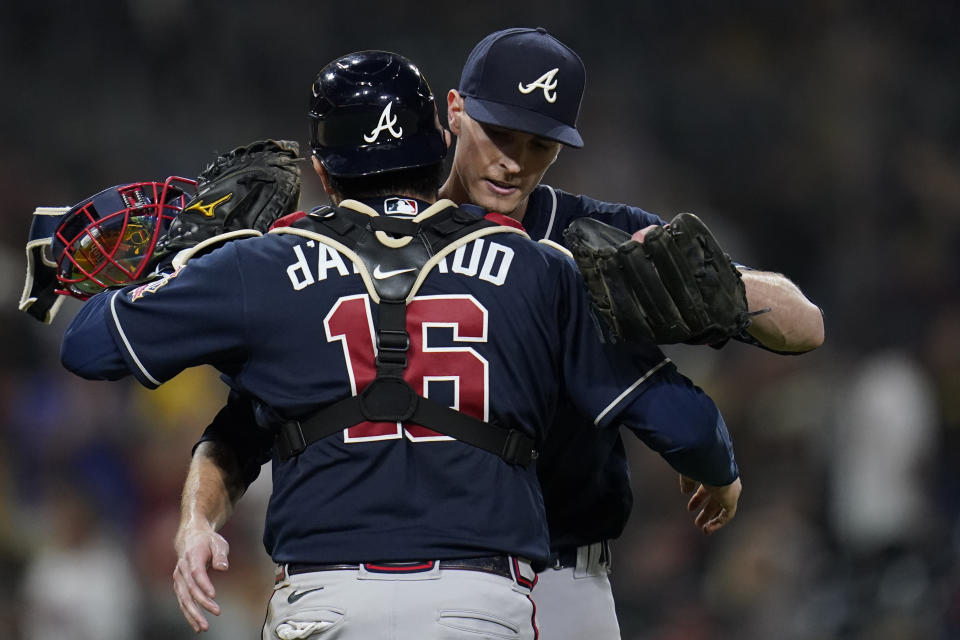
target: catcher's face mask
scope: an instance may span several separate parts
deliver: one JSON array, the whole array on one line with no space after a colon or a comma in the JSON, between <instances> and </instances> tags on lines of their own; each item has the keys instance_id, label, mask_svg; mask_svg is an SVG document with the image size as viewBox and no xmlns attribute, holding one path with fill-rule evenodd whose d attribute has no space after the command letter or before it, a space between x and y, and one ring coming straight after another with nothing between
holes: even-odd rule
<instances>
[{"instance_id":1,"label":"catcher's face mask","mask_svg":"<svg viewBox=\"0 0 960 640\"><path fill-rule=\"evenodd\" d=\"M166 232L171 220L184 208L188 197L184 190L195 187L195 181L171 176L164 182L142 182L110 187L72 207L63 217L52 239L52 255L57 264L57 279L60 285L56 292L84 300L105 289L135 282L145 276L159 238Z\"/></svg>"}]
</instances>

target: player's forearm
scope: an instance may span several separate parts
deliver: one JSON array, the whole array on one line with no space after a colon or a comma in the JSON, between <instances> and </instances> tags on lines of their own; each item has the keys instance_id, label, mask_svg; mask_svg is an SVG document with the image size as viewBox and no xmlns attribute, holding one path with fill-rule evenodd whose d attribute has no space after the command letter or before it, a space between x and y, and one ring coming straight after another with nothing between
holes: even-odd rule
<instances>
[{"instance_id":1,"label":"player's forearm","mask_svg":"<svg viewBox=\"0 0 960 640\"><path fill-rule=\"evenodd\" d=\"M733 454L732 445L724 419L715 406L708 416L698 417L698 421L702 427L702 437L692 442L672 443L676 446L662 448L659 453L672 468L681 474L694 479L703 484L717 487L729 485L739 477L739 470Z\"/></svg>"},{"instance_id":2,"label":"player's forearm","mask_svg":"<svg viewBox=\"0 0 960 640\"><path fill-rule=\"evenodd\" d=\"M131 374L128 366L118 349L108 327L110 321L109 308L109 299L114 293L109 291L97 295L88 300L73 319L64 335L61 347L61 362L66 369L83 378L94 380L116 380Z\"/></svg>"},{"instance_id":3,"label":"player's forearm","mask_svg":"<svg viewBox=\"0 0 960 640\"><path fill-rule=\"evenodd\" d=\"M713 486L724 486L734 481L739 475L731 439L724 420L712 399L688 379L675 371L668 371L635 400L621 418L649 447L661 455L676 471L701 483Z\"/></svg>"},{"instance_id":4,"label":"player's forearm","mask_svg":"<svg viewBox=\"0 0 960 640\"><path fill-rule=\"evenodd\" d=\"M197 448L191 461L182 496L180 530L181 532L199 523L217 530L225 524L233 510L234 505L244 491L244 485L238 478L239 474L235 460L231 460L229 452L214 442L202 442Z\"/></svg>"},{"instance_id":5,"label":"player's forearm","mask_svg":"<svg viewBox=\"0 0 960 640\"><path fill-rule=\"evenodd\" d=\"M705 485L716 487L728 486L739 478L739 470L730 447L729 438L717 437L704 442L702 446L676 450L661 451L661 456L677 472ZM718 413L716 421L717 430L726 433L726 428L723 418Z\"/></svg>"},{"instance_id":6,"label":"player's forearm","mask_svg":"<svg viewBox=\"0 0 960 640\"><path fill-rule=\"evenodd\" d=\"M819 308L807 299L797 286L783 275L771 272L744 270L742 274L748 302L748 309L752 311L769 308L769 312L754 316L749 332L766 347L779 351L798 352L808 351L819 347L824 339L823 317Z\"/></svg>"}]
</instances>

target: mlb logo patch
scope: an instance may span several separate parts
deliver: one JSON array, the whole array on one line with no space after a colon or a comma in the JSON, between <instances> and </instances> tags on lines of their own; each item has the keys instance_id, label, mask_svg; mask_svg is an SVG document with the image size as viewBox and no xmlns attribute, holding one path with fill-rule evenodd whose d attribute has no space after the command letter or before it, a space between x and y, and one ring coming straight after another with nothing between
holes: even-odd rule
<instances>
[{"instance_id":1,"label":"mlb logo patch","mask_svg":"<svg viewBox=\"0 0 960 640\"><path fill-rule=\"evenodd\" d=\"M414 216L418 214L418 204L416 200L404 198L389 198L384 201L384 211L386 214L407 215Z\"/></svg>"}]
</instances>

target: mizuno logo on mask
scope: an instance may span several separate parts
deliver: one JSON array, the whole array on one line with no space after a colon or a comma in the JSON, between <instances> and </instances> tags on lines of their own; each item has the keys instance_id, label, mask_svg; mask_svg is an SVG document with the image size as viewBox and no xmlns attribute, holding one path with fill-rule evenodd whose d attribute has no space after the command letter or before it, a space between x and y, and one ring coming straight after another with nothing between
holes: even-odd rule
<instances>
[{"instance_id":1,"label":"mizuno logo on mask","mask_svg":"<svg viewBox=\"0 0 960 640\"><path fill-rule=\"evenodd\" d=\"M558 86L558 81L555 77L559 70L557 67L545 73L532 83L525 85L521 82L518 86L519 91L524 94L529 94L538 88L543 90L544 96L547 102L553 103L557 100L556 90Z\"/></svg>"},{"instance_id":2,"label":"mizuno logo on mask","mask_svg":"<svg viewBox=\"0 0 960 640\"><path fill-rule=\"evenodd\" d=\"M377 140L382 131L387 131L395 138L401 138L404 129L400 126L396 131L394 128L398 121L398 117L391 114L392 102L388 102L380 116L377 126L370 133L363 136L366 142L371 143Z\"/></svg>"}]
</instances>

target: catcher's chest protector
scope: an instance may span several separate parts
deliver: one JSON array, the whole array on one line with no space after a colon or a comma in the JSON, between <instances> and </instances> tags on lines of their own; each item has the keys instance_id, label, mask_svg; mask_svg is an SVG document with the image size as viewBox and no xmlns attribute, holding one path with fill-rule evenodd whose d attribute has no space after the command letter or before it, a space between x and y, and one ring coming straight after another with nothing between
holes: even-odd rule
<instances>
[{"instance_id":1,"label":"catcher's chest protector","mask_svg":"<svg viewBox=\"0 0 960 640\"><path fill-rule=\"evenodd\" d=\"M499 231L499 226L454 207L443 209L419 221L362 213L346 207L322 209L310 214L296 223L296 227L312 231L320 235L319 241L324 242L343 253L356 264L374 301L401 302L412 298L426 274L442 257L479 235ZM391 277L381 277L388 272Z\"/></svg>"},{"instance_id":2,"label":"catcher's chest protector","mask_svg":"<svg viewBox=\"0 0 960 640\"><path fill-rule=\"evenodd\" d=\"M412 220L369 214L344 206L319 210L298 221L292 229L276 231L303 235L328 245L351 259L356 266L377 308L378 324L376 339L376 377L359 395L337 402L303 419L286 422L278 436L276 451L282 460L296 455L312 442L363 421L413 422L494 453L511 463L526 465L536 456L533 439L521 432L483 421L432 401L416 393L403 378L410 341L406 326L406 304L413 298L430 269L449 253L481 236L515 230L472 215L456 207L437 203Z\"/></svg>"}]
</instances>

